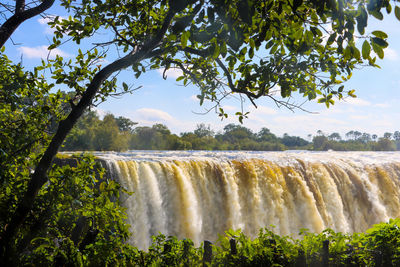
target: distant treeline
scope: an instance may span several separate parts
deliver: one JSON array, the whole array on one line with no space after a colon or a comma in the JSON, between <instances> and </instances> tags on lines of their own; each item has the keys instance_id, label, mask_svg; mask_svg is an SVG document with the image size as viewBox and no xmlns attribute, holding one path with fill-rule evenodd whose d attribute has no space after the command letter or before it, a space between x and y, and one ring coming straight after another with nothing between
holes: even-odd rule
<instances>
[{"instance_id":1,"label":"distant treeline","mask_svg":"<svg viewBox=\"0 0 400 267\"><path fill-rule=\"evenodd\" d=\"M222 131L217 133L204 124L198 124L194 132L186 132L179 135L173 134L164 124L156 124L151 127L141 126L125 117L116 117L109 113L101 120L96 112L90 111L83 116L67 138L63 150L68 151L80 151L84 150L103 151L148 150L238 150L271 151L293 150L297 149L310 150L365 151L389 151L400 150L400 132L386 133L381 138L374 134L363 133L356 131L349 131L343 140L339 133L325 134L319 130L316 135L309 135L310 142L300 137L285 134L279 138L267 128L262 128L259 132L255 133L243 126L235 124L227 124Z\"/></svg>"}]
</instances>

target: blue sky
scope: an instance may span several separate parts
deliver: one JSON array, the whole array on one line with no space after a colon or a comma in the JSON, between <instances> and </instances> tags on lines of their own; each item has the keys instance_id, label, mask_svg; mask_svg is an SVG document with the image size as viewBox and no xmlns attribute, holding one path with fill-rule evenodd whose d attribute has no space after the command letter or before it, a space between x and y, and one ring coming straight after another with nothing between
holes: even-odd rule
<instances>
[{"instance_id":1,"label":"blue sky","mask_svg":"<svg viewBox=\"0 0 400 267\"><path fill-rule=\"evenodd\" d=\"M382 69L368 67L355 71L350 81L346 83L346 89L356 89L357 98L348 98L327 109L324 105L308 102L302 107L314 113L309 113L299 110L294 113L284 108L279 108L268 98L257 100L258 109L254 108L248 100L244 104L244 108L251 113L242 125L258 132L262 127L266 127L279 136L285 133L305 137L309 134L315 134L318 129L326 133L338 132L343 135L350 130L356 130L381 136L385 132L393 132L400 129L400 22L391 14L382 21L377 22L370 19L366 32L378 29L385 31L389 36L389 47L385 51L385 60L377 60ZM232 114L228 119L220 120L217 114L212 111L204 115L198 114L213 106L208 103L201 107L195 96L199 93L197 88L192 86L184 87L175 81L177 73L173 71L167 72L168 80L163 80L161 71L156 70L147 73L137 81L132 74L125 72L120 76L120 80L135 86L142 86L142 88L130 95L125 95L117 99L112 98L98 106L98 111L102 114L110 112L118 116L123 116L127 117L143 126L149 126L159 122L168 126L172 132L177 133L194 130L197 124L202 123L209 124L213 130L221 130L227 123L238 123L238 119L233 114L240 109L240 101L233 98L228 100L223 103L225 111ZM24 64L29 68L40 62L40 58L46 58L48 52L47 48L52 37L52 32L46 24L46 20L40 17L35 17L18 28L12 37L14 44L10 41L6 44L6 53L11 59L18 61L22 59ZM76 53L77 47L67 44L51 52L59 54L66 58L73 58ZM64 11L58 6L56 0L56 5L47 14L65 15ZM299 97L294 98L298 104L304 101ZM97 36L98 39L104 40L108 36ZM86 46L82 45L80 49L84 50Z\"/></svg>"}]
</instances>

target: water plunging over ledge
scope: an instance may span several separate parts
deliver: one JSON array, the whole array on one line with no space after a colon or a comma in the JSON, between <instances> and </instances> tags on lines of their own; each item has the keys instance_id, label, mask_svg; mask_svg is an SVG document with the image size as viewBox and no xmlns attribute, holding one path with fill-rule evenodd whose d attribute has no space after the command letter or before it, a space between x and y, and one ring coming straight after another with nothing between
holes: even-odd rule
<instances>
[{"instance_id":1,"label":"water plunging over ledge","mask_svg":"<svg viewBox=\"0 0 400 267\"><path fill-rule=\"evenodd\" d=\"M274 231L280 234L296 236L301 227L314 232L319 232L327 228L345 232L357 232L366 230L373 224L386 221L390 218L400 217L400 152L309 152L305 151L265 152L155 151L132 151L124 153L110 152L106 153L94 152L97 157L104 160L108 173L134 194L123 200L127 209L133 235L129 242L145 250L151 243L151 236L160 232L166 235L174 235L180 238L191 238L198 244L205 239L216 240L218 235L229 229L241 229L250 236L256 236L260 228L275 225Z\"/></svg>"}]
</instances>

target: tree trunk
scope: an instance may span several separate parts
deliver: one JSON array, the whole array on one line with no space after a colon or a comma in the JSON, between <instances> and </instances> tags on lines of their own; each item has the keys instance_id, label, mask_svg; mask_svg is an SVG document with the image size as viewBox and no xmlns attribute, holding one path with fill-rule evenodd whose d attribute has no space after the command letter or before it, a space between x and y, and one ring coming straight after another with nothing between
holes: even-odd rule
<instances>
[{"instance_id":1,"label":"tree trunk","mask_svg":"<svg viewBox=\"0 0 400 267\"><path fill-rule=\"evenodd\" d=\"M7 252L10 247L10 242L17 232L26 217L33 207L34 201L41 187L46 183L48 179L46 174L49 169L54 158L66 137L83 113L86 108L90 106L94 97L105 80L113 73L128 67L150 56L153 56L163 51L152 51L159 44L168 28L175 14L176 13L169 11L159 32L140 49L136 52L119 59L108 65L96 74L77 105L73 107L67 118L60 122L56 132L38 164L28 184L27 190L22 200L18 205L16 210L12 216L10 221L6 227L0 238L0 259L7 263L7 257L10 257Z\"/></svg>"}]
</instances>

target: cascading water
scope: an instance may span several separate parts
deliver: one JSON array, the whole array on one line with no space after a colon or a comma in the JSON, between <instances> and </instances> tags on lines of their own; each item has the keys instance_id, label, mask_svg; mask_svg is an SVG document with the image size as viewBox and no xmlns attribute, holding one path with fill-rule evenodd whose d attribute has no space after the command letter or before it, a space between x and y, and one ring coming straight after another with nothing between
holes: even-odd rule
<instances>
[{"instance_id":1,"label":"cascading water","mask_svg":"<svg viewBox=\"0 0 400 267\"><path fill-rule=\"evenodd\" d=\"M144 250L151 244L151 236L160 232L166 235L174 235L180 238L191 238L197 244L206 239L213 240L227 229L242 229L247 235L255 236L261 228L275 225L274 231L279 234L297 234L300 228L307 228L311 231L318 232L328 228L344 232L353 232L364 231L373 224L400 216L400 153L382 152L195 152L154 152L135 151L127 153L95 153L98 157L106 161L108 172L126 188L135 193L124 200L124 205L128 208L129 222L133 233L131 243Z\"/></svg>"}]
</instances>

